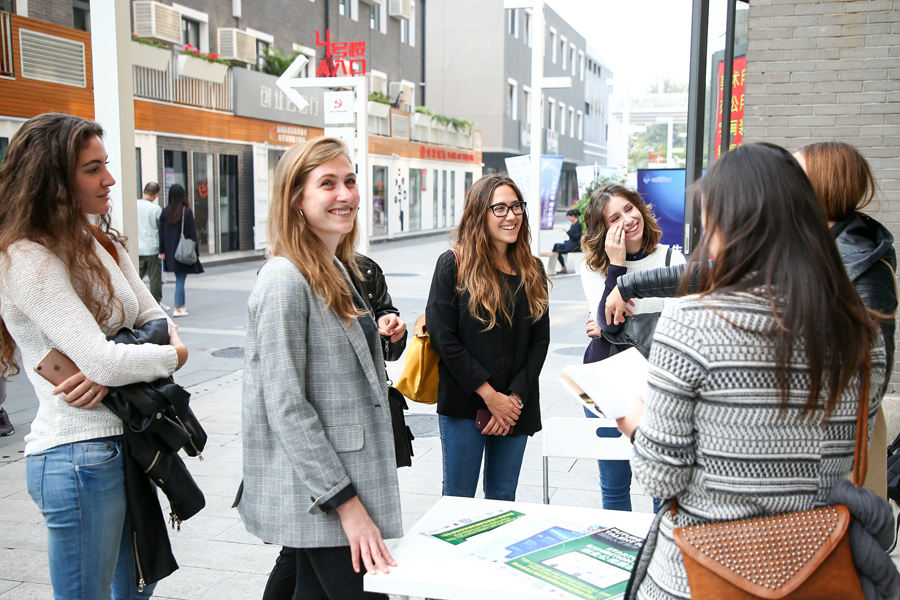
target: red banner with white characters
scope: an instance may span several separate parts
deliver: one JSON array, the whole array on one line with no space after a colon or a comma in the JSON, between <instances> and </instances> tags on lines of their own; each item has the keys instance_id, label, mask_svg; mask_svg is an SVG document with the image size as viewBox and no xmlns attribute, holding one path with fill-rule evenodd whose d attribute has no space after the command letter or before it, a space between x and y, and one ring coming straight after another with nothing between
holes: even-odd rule
<instances>
[{"instance_id":1,"label":"red banner with white characters","mask_svg":"<svg viewBox=\"0 0 900 600\"><path fill-rule=\"evenodd\" d=\"M729 150L742 145L743 135L744 100L745 85L746 56L735 57L733 64L731 99L731 116L730 127L731 141ZM714 153L714 159L719 157L721 152L721 145L724 81L724 61L718 63L717 81L718 85L717 100L716 127Z\"/></svg>"}]
</instances>

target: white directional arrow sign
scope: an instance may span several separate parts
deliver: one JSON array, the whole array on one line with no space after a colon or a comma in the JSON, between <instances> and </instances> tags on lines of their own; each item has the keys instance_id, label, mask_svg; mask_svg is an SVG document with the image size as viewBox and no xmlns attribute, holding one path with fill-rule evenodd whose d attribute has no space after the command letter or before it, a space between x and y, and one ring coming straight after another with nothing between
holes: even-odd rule
<instances>
[{"instance_id":1,"label":"white directional arrow sign","mask_svg":"<svg viewBox=\"0 0 900 600\"><path fill-rule=\"evenodd\" d=\"M302 54L298 54L291 64L277 80L276 85L297 107L301 112L309 106L309 102L294 87L301 83L309 79L295 77L308 62L307 57Z\"/></svg>"}]
</instances>

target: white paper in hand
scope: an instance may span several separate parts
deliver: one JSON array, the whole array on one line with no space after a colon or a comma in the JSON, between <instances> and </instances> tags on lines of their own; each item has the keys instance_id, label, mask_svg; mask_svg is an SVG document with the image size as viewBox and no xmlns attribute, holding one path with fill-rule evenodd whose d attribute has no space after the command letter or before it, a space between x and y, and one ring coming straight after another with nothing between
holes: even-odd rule
<instances>
[{"instance_id":1,"label":"white paper in hand","mask_svg":"<svg viewBox=\"0 0 900 600\"><path fill-rule=\"evenodd\" d=\"M614 419L630 414L642 396L646 394L649 362L636 348L630 348L606 359L593 363L564 366L563 372L571 378L593 401L597 409L610 419Z\"/></svg>"}]
</instances>

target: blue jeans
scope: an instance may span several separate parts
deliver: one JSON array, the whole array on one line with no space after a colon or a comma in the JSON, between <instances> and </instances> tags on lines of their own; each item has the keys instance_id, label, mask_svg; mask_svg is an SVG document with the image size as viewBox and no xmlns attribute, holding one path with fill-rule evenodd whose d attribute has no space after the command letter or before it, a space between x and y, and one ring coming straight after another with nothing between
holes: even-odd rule
<instances>
[{"instance_id":1,"label":"blue jeans","mask_svg":"<svg viewBox=\"0 0 900 600\"><path fill-rule=\"evenodd\" d=\"M485 498L514 501L525 447L527 440L527 435L507 436L485 435L475 428L474 419L438 415L442 448L443 483L442 495L467 497L474 497L484 456L483 485Z\"/></svg>"},{"instance_id":2,"label":"blue jeans","mask_svg":"<svg viewBox=\"0 0 900 600\"><path fill-rule=\"evenodd\" d=\"M132 538L125 497L122 436L114 436L61 445L26 457L26 475L28 492L42 513L47 529L49 566L54 598L60 600L131 600L150 598L154 585L147 585L141 594L137 591Z\"/></svg>"},{"instance_id":3,"label":"blue jeans","mask_svg":"<svg viewBox=\"0 0 900 600\"><path fill-rule=\"evenodd\" d=\"M173 306L179 308L185 306L186 302L185 295L185 282L187 273L175 273L175 282L174 301Z\"/></svg>"}]
</instances>

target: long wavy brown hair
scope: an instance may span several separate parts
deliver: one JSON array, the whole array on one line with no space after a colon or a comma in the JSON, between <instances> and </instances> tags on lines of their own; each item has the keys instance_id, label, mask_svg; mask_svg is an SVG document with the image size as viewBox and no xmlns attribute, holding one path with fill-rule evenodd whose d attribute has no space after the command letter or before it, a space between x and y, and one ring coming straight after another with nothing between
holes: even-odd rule
<instances>
[{"instance_id":1,"label":"long wavy brown hair","mask_svg":"<svg viewBox=\"0 0 900 600\"><path fill-rule=\"evenodd\" d=\"M876 189L876 183L868 162L854 146L843 142L830 141L809 144L802 147L797 151L806 163L806 174L825 212L826 220L836 222L843 221L854 213L866 207L873 199Z\"/></svg>"},{"instance_id":2,"label":"long wavy brown hair","mask_svg":"<svg viewBox=\"0 0 900 600\"><path fill-rule=\"evenodd\" d=\"M590 269L606 275L610 262L605 249L605 245L608 229L603 213L605 207L610 198L614 196L620 196L626 198L641 214L643 218L643 230L641 248L646 255L654 251L662 235L662 232L652 212L652 205L646 204L638 192L617 184L609 184L594 191L584 214L585 231L581 243L585 256L585 262Z\"/></svg>"},{"instance_id":3,"label":"long wavy brown hair","mask_svg":"<svg viewBox=\"0 0 900 600\"><path fill-rule=\"evenodd\" d=\"M699 292L740 291L764 294L777 324L770 332L775 344L776 379L781 392L782 406L787 406L792 376L798 369L809 369L810 385L803 412L818 408L824 391L826 416L830 414L854 374L868 375L867 356L877 330L855 288L846 273L815 193L799 164L787 151L777 145L759 143L745 145L729 152L716 161L694 190L699 192L704 213L703 234L688 263L687 272L699 272ZM804 341L808 364L798 368L793 358L794 341L798 338ZM710 244L717 234L722 242L714 261L710 261ZM684 293L689 282L684 278L680 292Z\"/></svg>"},{"instance_id":4,"label":"long wavy brown hair","mask_svg":"<svg viewBox=\"0 0 900 600\"><path fill-rule=\"evenodd\" d=\"M104 233L117 242L124 243L125 238L111 227L108 213L92 218L83 212L74 190L74 183L79 153L94 136L103 138L103 130L98 123L67 114L46 113L28 120L12 138L0 167L0 256L7 261L10 246L21 240L28 240L42 245L62 260L66 267L74 289L98 323L108 325L116 307L121 312L122 304L116 296L108 273L95 251L91 227L96 224ZM14 357L15 344L4 323L0 328L0 366L4 377L16 374L19 369ZM99 285L100 294L91 291L94 285Z\"/></svg>"},{"instance_id":5,"label":"long wavy brown hair","mask_svg":"<svg viewBox=\"0 0 900 600\"><path fill-rule=\"evenodd\" d=\"M467 195L465 206L460 222L454 233L454 244L459 256L457 288L460 292L467 290L469 294L468 310L474 317L485 325L485 332L498 325L501 319L508 323L512 322L511 299L517 290L508 290L502 273L495 265L493 254L494 247L487 229L489 207L496 189L501 186L509 186L515 193L518 201L523 202L523 195L511 178L502 174L486 175L474 183ZM522 216L522 222L516 242L507 246L507 257L512 267L520 276L520 286L525 290L531 321L538 321L549 308L548 281L541 264L532 254L530 248L530 230L526 211Z\"/></svg>"},{"instance_id":6,"label":"long wavy brown hair","mask_svg":"<svg viewBox=\"0 0 900 600\"><path fill-rule=\"evenodd\" d=\"M325 299L327 306L347 320L357 317L361 313L354 304L352 292L349 284L324 244L307 226L300 207L304 186L310 173L319 166L337 157L344 157L352 167L353 163L346 145L337 138L321 137L291 147L281 158L276 168L273 196L268 217L268 247L270 255L284 257L291 261L306 279L312 290ZM358 277L360 276L354 257L354 249L358 232L358 222L355 218L353 229L343 237L334 255Z\"/></svg>"}]
</instances>

